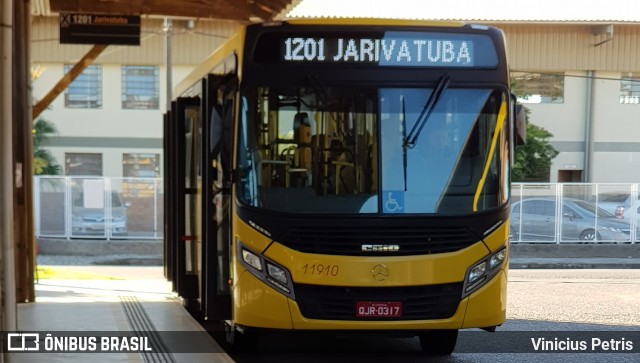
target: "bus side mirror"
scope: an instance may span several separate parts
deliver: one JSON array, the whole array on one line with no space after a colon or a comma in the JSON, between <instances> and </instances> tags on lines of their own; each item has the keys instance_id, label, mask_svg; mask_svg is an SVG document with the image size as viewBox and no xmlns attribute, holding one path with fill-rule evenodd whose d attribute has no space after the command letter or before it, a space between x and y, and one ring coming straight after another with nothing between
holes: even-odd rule
<instances>
[{"instance_id":1,"label":"bus side mirror","mask_svg":"<svg viewBox=\"0 0 640 363\"><path fill-rule=\"evenodd\" d=\"M522 104L514 103L514 120L515 134L514 141L516 145L522 145L526 143L526 128L527 128L525 115L524 108Z\"/></svg>"}]
</instances>

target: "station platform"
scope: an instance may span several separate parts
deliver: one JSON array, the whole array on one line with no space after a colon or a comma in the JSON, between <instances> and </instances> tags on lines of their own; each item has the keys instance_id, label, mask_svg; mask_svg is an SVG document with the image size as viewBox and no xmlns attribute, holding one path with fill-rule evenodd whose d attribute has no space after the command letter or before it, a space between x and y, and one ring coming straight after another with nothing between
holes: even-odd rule
<instances>
[{"instance_id":1,"label":"station platform","mask_svg":"<svg viewBox=\"0 0 640 363\"><path fill-rule=\"evenodd\" d=\"M162 266L39 266L35 287L36 302L18 304L18 332L36 332L40 334L40 351L44 344L44 335L51 332L53 336L61 335L96 337L98 348L102 337L117 335L146 336L153 344L151 351L132 351L125 349L114 352L80 352L76 351L36 352L15 352L13 361L17 363L46 362L226 362L233 361L217 343L183 307L180 299L171 293L169 284L164 277Z\"/></svg>"}]
</instances>

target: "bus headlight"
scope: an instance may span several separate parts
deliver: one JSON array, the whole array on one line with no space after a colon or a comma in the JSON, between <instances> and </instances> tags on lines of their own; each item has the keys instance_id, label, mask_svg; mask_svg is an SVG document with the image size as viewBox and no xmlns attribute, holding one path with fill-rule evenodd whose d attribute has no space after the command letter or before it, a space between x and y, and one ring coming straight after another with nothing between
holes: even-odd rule
<instances>
[{"instance_id":1,"label":"bus headlight","mask_svg":"<svg viewBox=\"0 0 640 363\"><path fill-rule=\"evenodd\" d=\"M496 268L504 262L506 255L506 249L504 248L492 255L490 259L489 260L489 268L492 269Z\"/></svg>"},{"instance_id":2,"label":"bus headlight","mask_svg":"<svg viewBox=\"0 0 640 363\"><path fill-rule=\"evenodd\" d=\"M295 296L293 290L293 286L291 276L288 270L282 266L268 259L262 255L251 251L248 248L244 247L240 241L237 242L239 259L242 263L251 274L276 290L288 297L295 300Z\"/></svg>"},{"instance_id":3,"label":"bus headlight","mask_svg":"<svg viewBox=\"0 0 640 363\"><path fill-rule=\"evenodd\" d=\"M473 267L469 273L468 280L471 284L472 283L476 281L482 277L485 273L486 269L486 262L483 262Z\"/></svg>"},{"instance_id":4,"label":"bus headlight","mask_svg":"<svg viewBox=\"0 0 640 363\"><path fill-rule=\"evenodd\" d=\"M485 258L474 265L469 269L465 278L462 297L465 297L478 289L491 279L501 268L506 258L506 247L503 247L498 251Z\"/></svg>"},{"instance_id":5,"label":"bus headlight","mask_svg":"<svg viewBox=\"0 0 640 363\"><path fill-rule=\"evenodd\" d=\"M250 266L260 271L262 271L262 265L260 257L259 257L255 254L243 248L242 251L242 258L245 263L246 263Z\"/></svg>"},{"instance_id":6,"label":"bus headlight","mask_svg":"<svg viewBox=\"0 0 640 363\"><path fill-rule=\"evenodd\" d=\"M280 267L267 262L267 272L269 276L280 282L280 283L287 284L287 276L285 270L281 268Z\"/></svg>"}]
</instances>

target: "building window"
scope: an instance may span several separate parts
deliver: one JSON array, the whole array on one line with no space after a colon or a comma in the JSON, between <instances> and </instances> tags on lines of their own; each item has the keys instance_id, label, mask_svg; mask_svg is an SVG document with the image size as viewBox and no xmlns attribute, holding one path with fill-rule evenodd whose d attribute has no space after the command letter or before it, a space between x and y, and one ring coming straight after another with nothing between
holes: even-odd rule
<instances>
[{"instance_id":1,"label":"building window","mask_svg":"<svg viewBox=\"0 0 640 363\"><path fill-rule=\"evenodd\" d=\"M65 153L65 174L68 175L97 176L102 176L102 154L96 153Z\"/></svg>"},{"instance_id":2,"label":"building window","mask_svg":"<svg viewBox=\"0 0 640 363\"><path fill-rule=\"evenodd\" d=\"M519 72L511 72L511 77L512 91L518 96L518 100L523 103L564 103L564 74L560 73L541 73Z\"/></svg>"},{"instance_id":3,"label":"building window","mask_svg":"<svg viewBox=\"0 0 640 363\"><path fill-rule=\"evenodd\" d=\"M147 177L156 178L160 176L159 161L159 154L143 153L125 153L123 156L123 177Z\"/></svg>"},{"instance_id":4,"label":"building window","mask_svg":"<svg viewBox=\"0 0 640 363\"><path fill-rule=\"evenodd\" d=\"M159 109L159 67L155 66L122 66L122 109Z\"/></svg>"},{"instance_id":5,"label":"building window","mask_svg":"<svg viewBox=\"0 0 640 363\"><path fill-rule=\"evenodd\" d=\"M621 78L620 93L620 104L640 104L640 73L630 73L626 77Z\"/></svg>"},{"instance_id":6,"label":"building window","mask_svg":"<svg viewBox=\"0 0 640 363\"><path fill-rule=\"evenodd\" d=\"M93 109L102 108L102 67L99 65L90 65L65 89L65 108L89 108ZM69 72L73 66L69 64L64 65L65 74Z\"/></svg>"}]
</instances>

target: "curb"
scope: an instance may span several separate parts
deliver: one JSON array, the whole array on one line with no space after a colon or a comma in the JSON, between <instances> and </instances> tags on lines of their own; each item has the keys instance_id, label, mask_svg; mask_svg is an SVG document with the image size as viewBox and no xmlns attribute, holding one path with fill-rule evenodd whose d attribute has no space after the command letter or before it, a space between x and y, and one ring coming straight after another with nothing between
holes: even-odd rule
<instances>
[{"instance_id":1,"label":"curb","mask_svg":"<svg viewBox=\"0 0 640 363\"><path fill-rule=\"evenodd\" d=\"M621 262L626 259L635 259L640 258L640 243L632 244L607 244L603 243L599 244L594 243L584 244L565 243L561 244L537 243L510 243L510 256L521 259L552 259L558 262L565 262L569 259L581 259L618 260Z\"/></svg>"},{"instance_id":2,"label":"curb","mask_svg":"<svg viewBox=\"0 0 640 363\"><path fill-rule=\"evenodd\" d=\"M131 266L163 266L163 257L126 257L124 258L115 258L96 261L92 263L92 265Z\"/></svg>"},{"instance_id":3,"label":"curb","mask_svg":"<svg viewBox=\"0 0 640 363\"><path fill-rule=\"evenodd\" d=\"M640 269L640 259L636 258L511 258L509 265L509 269Z\"/></svg>"},{"instance_id":4,"label":"curb","mask_svg":"<svg viewBox=\"0 0 640 363\"><path fill-rule=\"evenodd\" d=\"M587 263L563 263L565 264L551 263L540 262L538 263L520 263L510 264L509 268L514 270L519 269L640 269L640 263L627 264L601 263L597 264Z\"/></svg>"},{"instance_id":5,"label":"curb","mask_svg":"<svg viewBox=\"0 0 640 363\"><path fill-rule=\"evenodd\" d=\"M38 253L41 255L64 256L91 256L132 255L143 255L160 256L164 253L163 240L159 239L131 239L127 240L121 239L102 240L98 239L59 239L39 238L37 241Z\"/></svg>"}]
</instances>

